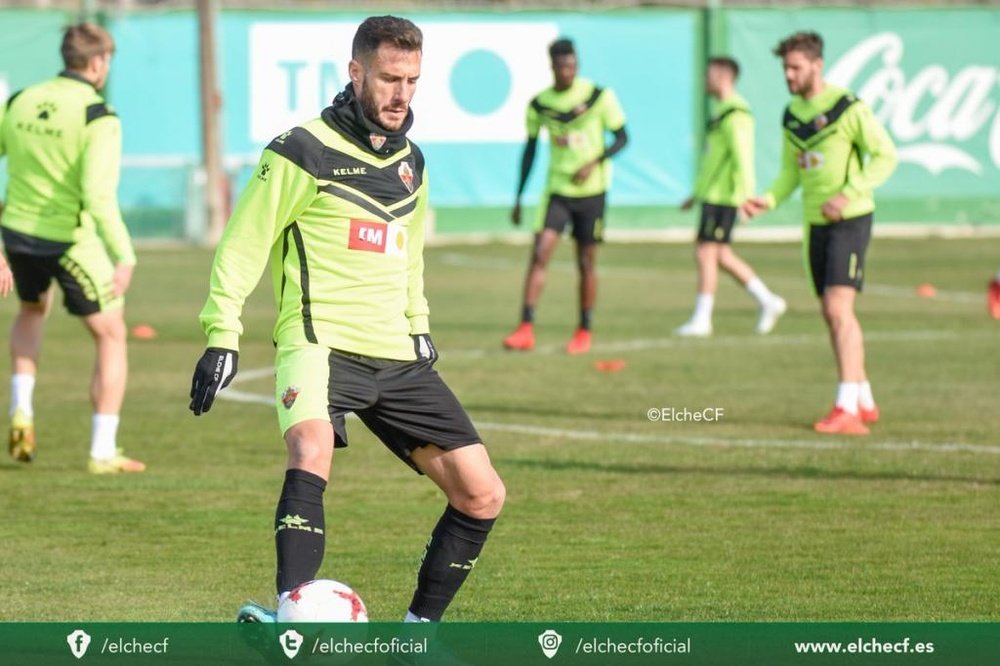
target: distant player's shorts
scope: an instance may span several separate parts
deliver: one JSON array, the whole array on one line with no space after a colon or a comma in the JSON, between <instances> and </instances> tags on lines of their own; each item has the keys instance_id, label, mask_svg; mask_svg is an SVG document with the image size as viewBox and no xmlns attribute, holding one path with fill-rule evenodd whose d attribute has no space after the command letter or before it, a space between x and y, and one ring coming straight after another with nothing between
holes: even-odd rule
<instances>
[{"instance_id":1,"label":"distant player's shorts","mask_svg":"<svg viewBox=\"0 0 1000 666\"><path fill-rule=\"evenodd\" d=\"M27 303L39 303L54 279L63 291L65 307L70 314L77 316L87 316L122 306L124 302L122 298L113 298L112 293L115 268L100 239L96 236L71 245L54 243L49 243L56 253L37 253L37 247L28 254L18 241L23 240L24 236L5 229L3 235L8 259L19 299Z\"/></svg>"},{"instance_id":2,"label":"distant player's shorts","mask_svg":"<svg viewBox=\"0 0 1000 666\"><path fill-rule=\"evenodd\" d=\"M347 447L345 415L353 411L388 449L419 473L411 458L412 451L429 444L448 450L481 443L481 438L456 397L427 360L405 361L379 359L340 352L318 345L278 347L276 361L276 394L279 425L283 434L295 424L312 419L328 420L334 425L334 447Z\"/></svg>"},{"instance_id":3,"label":"distant player's shorts","mask_svg":"<svg viewBox=\"0 0 1000 666\"><path fill-rule=\"evenodd\" d=\"M737 207L703 203L701 209L701 216L697 238L698 242L714 242L727 244L731 242L731 235L737 215Z\"/></svg>"},{"instance_id":4,"label":"distant player's shorts","mask_svg":"<svg viewBox=\"0 0 1000 666\"><path fill-rule=\"evenodd\" d=\"M603 241L604 221L606 202L606 193L587 197L568 197L556 194L548 194L542 202L543 215L540 217L538 230L551 229L561 235L568 224L572 224L572 236L579 245L589 245Z\"/></svg>"},{"instance_id":5,"label":"distant player's shorts","mask_svg":"<svg viewBox=\"0 0 1000 666\"><path fill-rule=\"evenodd\" d=\"M818 296L822 296L828 286L850 286L861 292L863 283L865 256L869 244L873 219L872 214L865 215L828 224L810 225L808 245L810 271L815 291Z\"/></svg>"}]
</instances>

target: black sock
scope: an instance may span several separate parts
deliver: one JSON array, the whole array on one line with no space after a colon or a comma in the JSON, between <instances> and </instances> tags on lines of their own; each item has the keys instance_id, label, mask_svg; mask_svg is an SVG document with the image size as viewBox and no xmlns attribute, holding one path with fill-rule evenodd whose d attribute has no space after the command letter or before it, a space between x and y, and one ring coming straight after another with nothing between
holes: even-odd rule
<instances>
[{"instance_id":1,"label":"black sock","mask_svg":"<svg viewBox=\"0 0 1000 666\"><path fill-rule=\"evenodd\" d=\"M444 513L435 528L428 543L418 575L417 587L409 609L416 616L438 622L476 562L495 520L471 518L448 505Z\"/></svg>"},{"instance_id":2,"label":"black sock","mask_svg":"<svg viewBox=\"0 0 1000 666\"><path fill-rule=\"evenodd\" d=\"M534 317L534 306L528 305L523 305L522 310L522 314L521 319L522 323L533 323Z\"/></svg>"},{"instance_id":3,"label":"black sock","mask_svg":"<svg viewBox=\"0 0 1000 666\"><path fill-rule=\"evenodd\" d=\"M590 330L591 325L591 321L592 309L582 309L580 315L580 328L584 330Z\"/></svg>"},{"instance_id":4,"label":"black sock","mask_svg":"<svg viewBox=\"0 0 1000 666\"><path fill-rule=\"evenodd\" d=\"M277 571L276 582L279 595L303 583L314 579L323 559L325 544L325 522L323 506L323 494L327 484L321 477L301 469L291 469L286 471L285 479L275 516L275 539L277 555Z\"/></svg>"}]
</instances>

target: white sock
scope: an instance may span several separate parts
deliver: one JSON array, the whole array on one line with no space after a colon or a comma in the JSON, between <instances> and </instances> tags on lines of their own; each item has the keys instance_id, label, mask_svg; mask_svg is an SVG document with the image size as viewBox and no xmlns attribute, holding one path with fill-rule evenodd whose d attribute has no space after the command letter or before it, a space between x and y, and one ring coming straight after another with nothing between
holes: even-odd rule
<instances>
[{"instance_id":1,"label":"white sock","mask_svg":"<svg viewBox=\"0 0 1000 666\"><path fill-rule=\"evenodd\" d=\"M32 404L33 396L33 391L35 384L35 376L30 374L13 374L11 380L11 401L10 414L12 417L16 410L20 409L26 416L31 417L33 414L33 408Z\"/></svg>"},{"instance_id":2,"label":"white sock","mask_svg":"<svg viewBox=\"0 0 1000 666\"><path fill-rule=\"evenodd\" d=\"M859 384L852 382L843 382L838 384L836 406L851 414L858 415L858 406Z\"/></svg>"},{"instance_id":3,"label":"white sock","mask_svg":"<svg viewBox=\"0 0 1000 666\"><path fill-rule=\"evenodd\" d=\"M746 290L754 297L761 306L765 305L774 298L774 295L759 278L756 276L746 283Z\"/></svg>"},{"instance_id":4,"label":"white sock","mask_svg":"<svg viewBox=\"0 0 1000 666\"><path fill-rule=\"evenodd\" d=\"M92 424L91 457L100 460L107 460L116 456L116 436L119 423L119 416L115 414L94 414L92 418Z\"/></svg>"},{"instance_id":5,"label":"white sock","mask_svg":"<svg viewBox=\"0 0 1000 666\"><path fill-rule=\"evenodd\" d=\"M875 403L870 383L867 380L858 384L859 390L858 399L858 403L861 408L868 410L875 408Z\"/></svg>"},{"instance_id":6,"label":"white sock","mask_svg":"<svg viewBox=\"0 0 1000 666\"><path fill-rule=\"evenodd\" d=\"M406 615L403 621L405 623L412 623L431 622L431 620L416 615L408 610Z\"/></svg>"},{"instance_id":7,"label":"white sock","mask_svg":"<svg viewBox=\"0 0 1000 666\"><path fill-rule=\"evenodd\" d=\"M714 304L714 294L699 293L696 298L694 312L692 318L693 321L704 322L710 323L711 321Z\"/></svg>"}]
</instances>

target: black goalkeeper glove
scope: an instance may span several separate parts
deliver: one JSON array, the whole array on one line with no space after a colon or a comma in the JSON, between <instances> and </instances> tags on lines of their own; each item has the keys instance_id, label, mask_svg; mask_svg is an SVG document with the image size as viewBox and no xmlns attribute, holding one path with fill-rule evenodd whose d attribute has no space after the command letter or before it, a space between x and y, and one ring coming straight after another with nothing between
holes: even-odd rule
<instances>
[{"instance_id":1,"label":"black goalkeeper glove","mask_svg":"<svg viewBox=\"0 0 1000 666\"><path fill-rule=\"evenodd\" d=\"M429 334L415 334L410 336L413 340L415 352L418 360L422 359L427 361L432 365L438 360L439 356L435 346Z\"/></svg>"},{"instance_id":2,"label":"black goalkeeper glove","mask_svg":"<svg viewBox=\"0 0 1000 666\"><path fill-rule=\"evenodd\" d=\"M196 366L193 376L190 394L191 402L189 407L196 416L209 411L219 391L229 385L237 372L238 352L221 348L210 347L206 350Z\"/></svg>"}]
</instances>

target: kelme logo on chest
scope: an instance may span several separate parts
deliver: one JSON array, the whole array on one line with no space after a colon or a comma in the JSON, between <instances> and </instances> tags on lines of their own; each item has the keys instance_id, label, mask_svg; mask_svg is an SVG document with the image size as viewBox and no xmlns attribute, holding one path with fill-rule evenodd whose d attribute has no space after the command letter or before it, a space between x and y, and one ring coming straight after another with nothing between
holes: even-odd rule
<instances>
[{"instance_id":1,"label":"kelme logo on chest","mask_svg":"<svg viewBox=\"0 0 1000 666\"><path fill-rule=\"evenodd\" d=\"M332 168L332 177L340 177L362 175L367 175L367 167L347 167L345 168Z\"/></svg>"}]
</instances>

